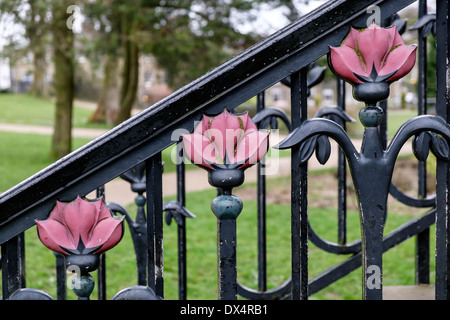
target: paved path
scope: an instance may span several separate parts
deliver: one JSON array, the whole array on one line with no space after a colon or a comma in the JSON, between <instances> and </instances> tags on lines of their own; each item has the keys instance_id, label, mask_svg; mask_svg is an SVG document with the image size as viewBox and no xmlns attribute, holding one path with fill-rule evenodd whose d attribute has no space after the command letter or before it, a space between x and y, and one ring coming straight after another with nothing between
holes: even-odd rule
<instances>
[{"instance_id":1,"label":"paved path","mask_svg":"<svg viewBox=\"0 0 450 320\"><path fill-rule=\"evenodd\" d=\"M0 131L8 132L25 133L37 134L48 135L53 135L53 128L45 126L26 125L18 124L10 124L0 123ZM72 132L73 137L86 138L95 138L106 132L106 130L100 129L78 128L74 128Z\"/></svg>"},{"instance_id":2,"label":"paved path","mask_svg":"<svg viewBox=\"0 0 450 320\"><path fill-rule=\"evenodd\" d=\"M126 205L133 202L136 194L132 192L129 183L121 179L114 179L105 185L105 193L107 201L113 201L125 206ZM206 170L200 169L194 169L192 170L186 170L186 190L191 191L200 191L211 187L208 182ZM4 131L20 133L27 133L51 135L53 129L50 127L9 124L0 123L0 132ZM269 163L267 164L270 168L271 173L268 177L284 176L290 174L290 157L282 157L278 159L271 158ZM332 146L332 151L329 159L325 165L321 165L316 159L313 154L308 164L308 170L314 170L333 167L337 166L337 143L330 139ZM176 173L163 173L163 195L172 195L176 194ZM73 128L73 137L96 138L107 131L98 129L93 129ZM246 182L256 181L256 165L246 170ZM411 153L411 147L407 145L402 148L402 153ZM360 141L354 140L355 148L360 149ZM272 145L278 143L275 141L271 141ZM94 193L87 196L94 197Z\"/></svg>"}]
</instances>

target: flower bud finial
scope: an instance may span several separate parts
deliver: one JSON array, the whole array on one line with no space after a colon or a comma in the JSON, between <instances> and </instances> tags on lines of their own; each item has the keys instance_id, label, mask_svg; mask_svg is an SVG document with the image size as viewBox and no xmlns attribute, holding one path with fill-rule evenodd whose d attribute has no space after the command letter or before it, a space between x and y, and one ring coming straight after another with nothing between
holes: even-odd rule
<instances>
[{"instance_id":1,"label":"flower bud finial","mask_svg":"<svg viewBox=\"0 0 450 320\"><path fill-rule=\"evenodd\" d=\"M114 246L121 240L123 233L123 228L122 223L123 217L119 218L113 217L111 213L104 203L103 199L98 199L94 201L86 200L78 197L73 201L68 203L57 201L56 205L46 220L36 221L38 235L41 241L45 246L53 251L66 255L75 255L98 254L107 250Z\"/></svg>"}]
</instances>

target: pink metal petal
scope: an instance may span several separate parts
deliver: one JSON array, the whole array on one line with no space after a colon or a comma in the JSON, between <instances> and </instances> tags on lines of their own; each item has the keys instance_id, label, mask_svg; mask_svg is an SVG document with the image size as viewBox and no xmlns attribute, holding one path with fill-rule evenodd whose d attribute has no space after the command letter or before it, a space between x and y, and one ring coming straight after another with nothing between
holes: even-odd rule
<instances>
[{"instance_id":1,"label":"pink metal petal","mask_svg":"<svg viewBox=\"0 0 450 320\"><path fill-rule=\"evenodd\" d=\"M184 146L184 150L185 154L193 164L200 165L212 169L212 168L206 161L212 162L212 163L216 162L215 155L215 149L213 144L204 136L200 134L193 133L189 135L182 135L182 138ZM212 152L208 151L212 148Z\"/></svg>"},{"instance_id":2,"label":"pink metal petal","mask_svg":"<svg viewBox=\"0 0 450 320\"><path fill-rule=\"evenodd\" d=\"M97 252L103 252L110 249L116 245L120 241L123 236L123 226L122 224L118 224L113 230L108 239L103 245Z\"/></svg>"},{"instance_id":3,"label":"pink metal petal","mask_svg":"<svg viewBox=\"0 0 450 320\"><path fill-rule=\"evenodd\" d=\"M341 46L347 46L356 49L356 40L358 36L360 31L352 27L351 27L350 31L346 38L344 40Z\"/></svg>"},{"instance_id":4,"label":"pink metal petal","mask_svg":"<svg viewBox=\"0 0 450 320\"><path fill-rule=\"evenodd\" d=\"M416 58L416 52L417 46L411 47L404 46L400 46L392 51L388 56L386 60L385 64L381 71L379 75L385 75L397 70L397 72L387 80L394 81L399 79L404 76L411 71L415 64Z\"/></svg>"},{"instance_id":5,"label":"pink metal petal","mask_svg":"<svg viewBox=\"0 0 450 320\"><path fill-rule=\"evenodd\" d=\"M244 136L237 147L235 159L235 162L239 162L246 161L242 168L248 167L253 165L260 161L266 154L268 150L268 139L269 133L265 133L257 131L253 131Z\"/></svg>"},{"instance_id":6,"label":"pink metal petal","mask_svg":"<svg viewBox=\"0 0 450 320\"><path fill-rule=\"evenodd\" d=\"M95 223L99 223L97 222L106 218L112 217L111 211L109 209L102 198L90 202L95 205L96 211L98 212L97 217L97 219Z\"/></svg>"},{"instance_id":7,"label":"pink metal petal","mask_svg":"<svg viewBox=\"0 0 450 320\"><path fill-rule=\"evenodd\" d=\"M102 199L91 201L77 197L74 201L67 203L56 202L57 204L47 220L40 221L36 221L39 237L42 243L51 250L65 254L70 254L61 248L76 250L78 247L80 238L86 248L90 248L102 245L102 248L98 252L105 251L114 246L121 238L123 231L122 221L124 217L120 218L114 218Z\"/></svg>"},{"instance_id":8,"label":"pink metal petal","mask_svg":"<svg viewBox=\"0 0 450 320\"><path fill-rule=\"evenodd\" d=\"M52 219L56 220L62 223L63 223L63 212L66 205L66 203L58 201L56 201L56 204L54 208L51 212L49 218Z\"/></svg>"},{"instance_id":9,"label":"pink metal petal","mask_svg":"<svg viewBox=\"0 0 450 320\"><path fill-rule=\"evenodd\" d=\"M103 252L111 248L117 244L120 240L122 236L123 232L122 222L124 217L118 218L113 218L110 214L110 217L102 219L98 223L94 228L87 243L85 244L87 248L91 248L96 247L102 245L100 249L96 251L96 253Z\"/></svg>"},{"instance_id":10,"label":"pink metal petal","mask_svg":"<svg viewBox=\"0 0 450 320\"><path fill-rule=\"evenodd\" d=\"M237 116L228 112L225 108L224 111L220 114L216 116L211 117L204 115L202 119L202 128L204 128L203 133L207 130L212 128L215 129L222 131L226 130L228 128L237 128L239 127L239 123L237 120Z\"/></svg>"},{"instance_id":11,"label":"pink metal petal","mask_svg":"<svg viewBox=\"0 0 450 320\"><path fill-rule=\"evenodd\" d=\"M212 117L211 117L204 115L203 115L202 119L198 125L196 127L194 131L194 133L203 134L208 130L210 125L212 121Z\"/></svg>"},{"instance_id":12,"label":"pink metal petal","mask_svg":"<svg viewBox=\"0 0 450 320\"><path fill-rule=\"evenodd\" d=\"M339 76L351 82L356 83L362 83L354 74L364 75L366 76L368 75L362 65L361 61L353 49L344 46L336 48L334 47L330 47L330 58L333 69Z\"/></svg>"},{"instance_id":13,"label":"pink metal petal","mask_svg":"<svg viewBox=\"0 0 450 320\"><path fill-rule=\"evenodd\" d=\"M384 59L387 53L389 53L390 49L389 33L384 29L372 24L370 27L361 32L358 38L358 44L359 50L364 58L366 69L367 74L371 73L373 66L375 66L376 70L379 71L381 67L381 63Z\"/></svg>"},{"instance_id":14,"label":"pink metal petal","mask_svg":"<svg viewBox=\"0 0 450 320\"><path fill-rule=\"evenodd\" d=\"M78 240L80 237L85 245L88 240L89 234L97 219L98 213L96 210L95 205L89 201L85 200L78 196L75 200L67 204L63 212L64 222L71 234L75 242L78 244Z\"/></svg>"},{"instance_id":15,"label":"pink metal petal","mask_svg":"<svg viewBox=\"0 0 450 320\"><path fill-rule=\"evenodd\" d=\"M212 157L216 158L214 162L222 163L225 156L226 148L226 143L227 143L226 139L227 130L225 126L219 128L216 121L216 126L212 127L206 131L204 136L208 140L207 146L203 148L204 157Z\"/></svg>"},{"instance_id":16,"label":"pink metal petal","mask_svg":"<svg viewBox=\"0 0 450 320\"><path fill-rule=\"evenodd\" d=\"M59 222L51 219L46 219L48 220L36 221L36 224L38 232L38 236L42 243L48 248L53 251L58 252L62 254L68 254L61 247L69 249L76 249L76 245L73 240L69 232L64 225Z\"/></svg>"},{"instance_id":17,"label":"pink metal petal","mask_svg":"<svg viewBox=\"0 0 450 320\"><path fill-rule=\"evenodd\" d=\"M248 113L249 112L245 112L244 114L238 116L242 121L243 125L243 129L246 134L249 131L253 131L253 130L257 131L257 127L256 126L251 119L251 118Z\"/></svg>"},{"instance_id":18,"label":"pink metal petal","mask_svg":"<svg viewBox=\"0 0 450 320\"><path fill-rule=\"evenodd\" d=\"M234 160L234 159L236 151L236 148L240 141L244 135L244 131L243 130L239 128L240 129L227 129L225 135L225 142L226 144L225 149L227 157L227 159L223 159L226 161L228 160L232 163L236 162Z\"/></svg>"},{"instance_id":19,"label":"pink metal petal","mask_svg":"<svg viewBox=\"0 0 450 320\"><path fill-rule=\"evenodd\" d=\"M371 73L374 66L379 76L390 74L388 73L397 72L387 80L394 81L402 77L410 71L415 63L415 48L406 46L396 27L382 28L374 24L363 30L356 30L352 28L349 34L343 42L341 46L337 48L330 47L330 61L333 69L339 76L352 83L361 83L361 81L354 76L354 73L368 77ZM363 71L359 70L361 61L364 62Z\"/></svg>"},{"instance_id":20,"label":"pink metal petal","mask_svg":"<svg viewBox=\"0 0 450 320\"><path fill-rule=\"evenodd\" d=\"M210 123L208 127L208 131L210 130L214 131L225 132L225 131L227 127L227 119L228 113L225 109L222 113L213 117L211 117Z\"/></svg>"},{"instance_id":21,"label":"pink metal petal","mask_svg":"<svg viewBox=\"0 0 450 320\"><path fill-rule=\"evenodd\" d=\"M392 36L393 34L394 39L391 47L395 47L405 45L403 38L401 36L398 31L396 26L394 26L385 30L391 31L390 32Z\"/></svg>"},{"instance_id":22,"label":"pink metal petal","mask_svg":"<svg viewBox=\"0 0 450 320\"><path fill-rule=\"evenodd\" d=\"M226 126L225 129L233 129L235 130L240 129L244 129L240 127L242 124L240 120L240 116L236 115L230 113L225 109L223 113L221 114L225 115L226 122Z\"/></svg>"}]
</instances>

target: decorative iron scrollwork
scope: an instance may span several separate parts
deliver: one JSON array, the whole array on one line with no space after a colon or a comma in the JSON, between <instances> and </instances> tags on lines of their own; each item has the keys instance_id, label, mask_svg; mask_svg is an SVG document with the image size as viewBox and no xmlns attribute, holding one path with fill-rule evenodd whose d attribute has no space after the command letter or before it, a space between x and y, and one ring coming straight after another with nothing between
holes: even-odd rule
<instances>
[{"instance_id":1,"label":"decorative iron scrollwork","mask_svg":"<svg viewBox=\"0 0 450 320\"><path fill-rule=\"evenodd\" d=\"M430 147L440 157L448 159L448 144L436 134L442 135L446 140L450 140L450 128L443 119L437 116L418 116L406 122L400 127L387 149L383 148L378 128L384 115L382 109L375 104L389 96L389 84L409 72L414 64L413 53L415 49L403 47L404 43L394 29L383 29L373 25L364 31L351 30L341 49L331 48L329 59L330 66L338 76L351 83L354 88L354 97L358 100L365 102L366 106L360 111L360 121L365 127L361 151L357 151L342 127L327 119L310 119L303 122L300 127L295 129L276 147L282 149L299 146L305 150L304 154L310 156L314 143L313 137L329 136L337 141L346 156L359 202L361 224L363 271L363 297L369 299L378 299L382 297L381 282L382 240L387 208L387 198L389 191L395 162L401 148L409 138L415 136L415 153L423 158L427 155ZM368 286L370 271L374 266L380 270L380 279L376 286ZM386 46L375 50L385 53L381 56L369 51L378 40ZM386 45L386 36L392 43ZM398 50L392 58L388 56ZM389 48L389 52L382 51ZM435 134L421 132L434 132ZM365 43L371 45L365 47ZM396 47L392 50L394 43Z\"/></svg>"}]
</instances>

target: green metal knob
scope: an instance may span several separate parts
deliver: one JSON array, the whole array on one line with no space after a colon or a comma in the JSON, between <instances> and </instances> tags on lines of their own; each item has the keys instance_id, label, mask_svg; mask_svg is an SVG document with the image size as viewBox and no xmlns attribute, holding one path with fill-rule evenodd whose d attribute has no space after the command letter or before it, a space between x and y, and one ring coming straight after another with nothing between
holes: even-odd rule
<instances>
[{"instance_id":1,"label":"green metal knob","mask_svg":"<svg viewBox=\"0 0 450 320\"><path fill-rule=\"evenodd\" d=\"M232 195L221 195L212 200L211 208L216 217L221 220L236 219L242 211L243 204L240 198L236 196Z\"/></svg>"}]
</instances>

